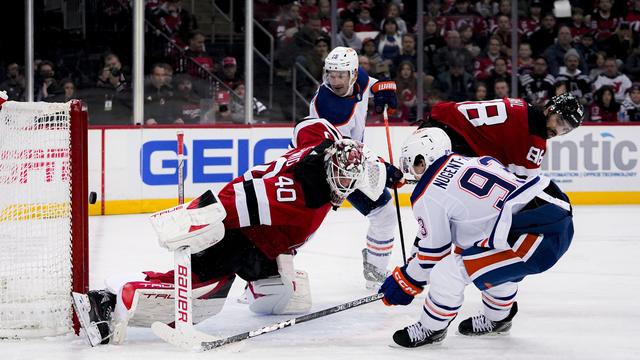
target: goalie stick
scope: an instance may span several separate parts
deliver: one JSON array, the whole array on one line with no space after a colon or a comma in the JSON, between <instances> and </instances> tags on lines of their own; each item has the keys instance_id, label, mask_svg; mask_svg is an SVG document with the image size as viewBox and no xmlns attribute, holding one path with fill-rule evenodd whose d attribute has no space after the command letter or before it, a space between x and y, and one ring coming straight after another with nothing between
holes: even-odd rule
<instances>
[{"instance_id":1,"label":"goalie stick","mask_svg":"<svg viewBox=\"0 0 640 360\"><path fill-rule=\"evenodd\" d=\"M272 332L288 327L339 312L343 311L379 300L385 295L379 293L351 301L329 308L276 323L264 327L225 338L219 339L213 336L202 333L192 328L190 332L186 332L173 329L162 323L154 323L152 326L154 333L169 343L187 350L204 351L210 350Z\"/></svg>"}]
</instances>

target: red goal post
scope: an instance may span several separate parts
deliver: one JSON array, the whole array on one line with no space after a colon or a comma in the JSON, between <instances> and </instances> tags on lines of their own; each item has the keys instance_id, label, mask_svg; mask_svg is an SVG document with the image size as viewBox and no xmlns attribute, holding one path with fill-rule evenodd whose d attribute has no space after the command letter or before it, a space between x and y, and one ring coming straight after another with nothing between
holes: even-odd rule
<instances>
[{"instance_id":1,"label":"red goal post","mask_svg":"<svg viewBox=\"0 0 640 360\"><path fill-rule=\"evenodd\" d=\"M26 338L58 335L79 329L72 311L70 291L88 292L88 199L87 114L80 101L74 100L67 103L47 103L5 102L0 111L0 245L3 250L0 254L0 338Z\"/></svg>"}]
</instances>

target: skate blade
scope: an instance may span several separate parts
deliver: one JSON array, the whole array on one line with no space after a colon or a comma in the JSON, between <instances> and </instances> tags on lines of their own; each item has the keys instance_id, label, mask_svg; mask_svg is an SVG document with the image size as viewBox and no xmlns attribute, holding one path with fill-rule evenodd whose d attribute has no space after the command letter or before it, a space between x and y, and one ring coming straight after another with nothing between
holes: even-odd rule
<instances>
[{"instance_id":1,"label":"skate blade","mask_svg":"<svg viewBox=\"0 0 640 360\"><path fill-rule=\"evenodd\" d=\"M99 345L103 340L98 328L96 324L91 322L89 317L89 313L91 306L87 295L74 292L72 292L72 300L73 307L81 327L80 333L83 337L86 343L92 347Z\"/></svg>"}]
</instances>

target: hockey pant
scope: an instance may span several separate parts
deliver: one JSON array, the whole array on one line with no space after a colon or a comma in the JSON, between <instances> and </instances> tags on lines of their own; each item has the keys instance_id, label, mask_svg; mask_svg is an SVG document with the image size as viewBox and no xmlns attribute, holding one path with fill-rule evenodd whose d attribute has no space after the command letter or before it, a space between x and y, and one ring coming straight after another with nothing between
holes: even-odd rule
<instances>
[{"instance_id":1,"label":"hockey pant","mask_svg":"<svg viewBox=\"0 0 640 360\"><path fill-rule=\"evenodd\" d=\"M369 219L369 226L367 234L367 261L380 269L386 269L390 260L390 256L393 248L394 236L397 224L397 219L394 207L389 190L385 188L381 196L375 201L372 200L359 190L355 191L346 198L358 211Z\"/></svg>"},{"instance_id":2,"label":"hockey pant","mask_svg":"<svg viewBox=\"0 0 640 360\"><path fill-rule=\"evenodd\" d=\"M436 264L430 274L430 285L421 316L421 322L428 328L436 330L445 328L456 316L464 298L464 288L472 282L482 293L484 313L491 321L503 320L509 313L517 292L517 283L527 276L543 272L552 267L567 250L573 237L572 213L552 204L547 203L524 209L514 216L508 239L510 249L492 249L476 246L463 250L456 247L453 254L445 258Z\"/></svg>"}]
</instances>

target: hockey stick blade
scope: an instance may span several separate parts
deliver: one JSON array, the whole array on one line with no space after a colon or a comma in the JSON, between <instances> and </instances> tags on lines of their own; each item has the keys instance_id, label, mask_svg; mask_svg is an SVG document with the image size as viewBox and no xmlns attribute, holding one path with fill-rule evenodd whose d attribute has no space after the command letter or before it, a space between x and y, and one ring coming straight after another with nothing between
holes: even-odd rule
<instances>
[{"instance_id":1,"label":"hockey stick blade","mask_svg":"<svg viewBox=\"0 0 640 360\"><path fill-rule=\"evenodd\" d=\"M206 351L215 349L225 345L235 343L258 336L308 321L336 313L379 300L385 295L382 294L376 294L361 298L329 308L294 318L270 325L251 331L235 335L227 338L210 341L202 341L199 350L202 351Z\"/></svg>"},{"instance_id":2,"label":"hockey stick blade","mask_svg":"<svg viewBox=\"0 0 640 360\"><path fill-rule=\"evenodd\" d=\"M187 327L181 330L175 329L162 322L154 322L151 327L154 334L166 342L182 349L192 351L197 351L201 350L201 344L204 342L213 342L218 340L218 338L199 331L192 327Z\"/></svg>"}]
</instances>

